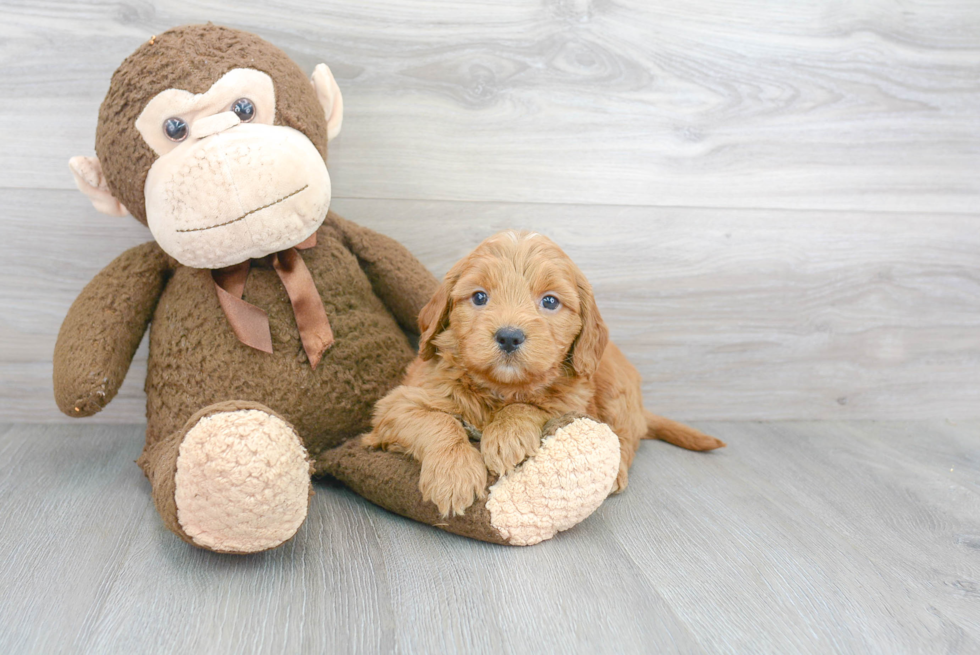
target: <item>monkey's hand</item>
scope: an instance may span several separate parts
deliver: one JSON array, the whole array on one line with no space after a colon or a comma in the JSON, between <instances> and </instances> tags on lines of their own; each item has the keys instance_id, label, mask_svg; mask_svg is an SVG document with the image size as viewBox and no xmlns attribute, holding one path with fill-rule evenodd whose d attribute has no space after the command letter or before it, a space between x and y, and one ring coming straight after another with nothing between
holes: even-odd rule
<instances>
[{"instance_id":1,"label":"monkey's hand","mask_svg":"<svg viewBox=\"0 0 980 655\"><path fill-rule=\"evenodd\" d=\"M63 413L74 417L92 416L106 406L119 390L172 269L171 261L155 242L149 242L124 252L95 276L74 301L60 329L54 353L54 390L56 402Z\"/></svg>"},{"instance_id":2,"label":"monkey's hand","mask_svg":"<svg viewBox=\"0 0 980 655\"><path fill-rule=\"evenodd\" d=\"M481 453L487 467L491 472L501 475L508 473L524 460L537 452L540 446L542 429L550 416L538 408L520 403L506 406L496 413L491 421L484 429L480 443Z\"/></svg>"}]
</instances>

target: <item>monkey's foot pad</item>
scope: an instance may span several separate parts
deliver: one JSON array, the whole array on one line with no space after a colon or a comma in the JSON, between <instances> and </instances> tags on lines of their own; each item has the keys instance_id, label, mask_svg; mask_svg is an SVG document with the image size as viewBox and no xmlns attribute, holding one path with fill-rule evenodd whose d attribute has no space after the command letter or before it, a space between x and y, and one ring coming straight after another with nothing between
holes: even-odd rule
<instances>
[{"instance_id":1,"label":"monkey's foot pad","mask_svg":"<svg viewBox=\"0 0 980 655\"><path fill-rule=\"evenodd\" d=\"M573 527L593 513L610 493L619 470L620 450L618 438L608 425L586 418L577 418L543 439L539 451L514 471L504 476L491 487L486 505L490 513L492 526L512 545L532 545L553 537L556 533Z\"/></svg>"},{"instance_id":2,"label":"monkey's foot pad","mask_svg":"<svg viewBox=\"0 0 980 655\"><path fill-rule=\"evenodd\" d=\"M259 410L250 409L212 414L201 419L186 434L179 448L175 477L177 517L181 527L195 544L217 552L252 553L276 547L292 537L305 520L311 493L311 467L306 451L294 430L282 419Z\"/></svg>"}]
</instances>

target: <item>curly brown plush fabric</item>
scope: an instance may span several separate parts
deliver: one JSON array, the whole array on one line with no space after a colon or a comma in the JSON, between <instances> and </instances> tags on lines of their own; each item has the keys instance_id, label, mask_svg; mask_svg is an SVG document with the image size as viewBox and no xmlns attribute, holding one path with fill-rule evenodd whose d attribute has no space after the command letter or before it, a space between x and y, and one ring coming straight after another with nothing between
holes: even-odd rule
<instances>
[{"instance_id":1,"label":"curly brown plush fabric","mask_svg":"<svg viewBox=\"0 0 980 655\"><path fill-rule=\"evenodd\" d=\"M119 256L89 282L73 303L59 333L53 358L55 399L62 412L73 417L90 417L102 409L116 396L176 262L162 251L156 243L150 242L131 249Z\"/></svg>"},{"instance_id":2,"label":"curly brown plush fabric","mask_svg":"<svg viewBox=\"0 0 980 655\"><path fill-rule=\"evenodd\" d=\"M291 303L274 269L256 260L247 282L243 299L267 311L274 348L271 354L248 348L235 337L219 304L210 271L182 266L163 253L155 243L142 244L120 255L88 284L71 308L59 334L55 352L54 383L57 405L69 416L89 416L101 410L117 392L145 330L150 326L150 353L146 383L148 428L146 448L139 462L151 483L154 501L166 525L184 540L191 541L180 525L174 495L178 450L184 434L207 413L259 407L293 425L310 454L315 456L367 430L374 402L397 384L415 353L401 324L410 329L415 316L437 287L435 278L404 247L389 238L345 220L330 212L318 232L318 246L301 252L329 315L336 340L314 371L302 346ZM393 310L388 308L378 295L392 298Z\"/></svg>"},{"instance_id":3,"label":"curly brown plush fabric","mask_svg":"<svg viewBox=\"0 0 980 655\"><path fill-rule=\"evenodd\" d=\"M479 500L466 509L466 514L442 517L434 503L424 501L418 487L420 465L418 461L407 455L368 449L361 445L358 440L351 440L339 447L321 453L315 461L318 473L326 473L340 481L351 490L393 513L437 527L448 532L492 543L507 544L507 540L491 524L491 516L486 506L487 498ZM489 486L495 482L497 478L491 478Z\"/></svg>"},{"instance_id":4,"label":"curly brown plush fabric","mask_svg":"<svg viewBox=\"0 0 980 655\"><path fill-rule=\"evenodd\" d=\"M320 293L336 339L313 371L302 345L290 301L274 269L257 261L250 272L242 299L267 311L273 345L273 354L244 347L232 332L217 299L210 271L177 266L158 303L150 330L151 357L146 375L148 438L150 444L179 429L190 416L202 407L227 400L246 399L268 406L286 418L306 440L307 447L313 456L367 430L374 402L395 386L414 353L396 318L377 295L368 275L360 266L358 252L347 249L348 235L342 227L353 225L331 213L318 231L318 246L301 252ZM408 272L386 278L392 287L397 287L408 314L413 304L416 313L436 286L433 276L397 242L360 227L361 246Z\"/></svg>"}]
</instances>

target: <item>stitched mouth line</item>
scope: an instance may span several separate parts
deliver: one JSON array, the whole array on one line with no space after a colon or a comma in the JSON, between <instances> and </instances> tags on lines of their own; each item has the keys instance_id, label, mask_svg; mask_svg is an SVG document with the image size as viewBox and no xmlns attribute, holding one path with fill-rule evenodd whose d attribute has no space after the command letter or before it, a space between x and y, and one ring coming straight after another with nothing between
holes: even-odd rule
<instances>
[{"instance_id":1,"label":"stitched mouth line","mask_svg":"<svg viewBox=\"0 0 980 655\"><path fill-rule=\"evenodd\" d=\"M181 233L203 231L213 229L235 223L245 218L250 215L265 209L282 202L308 188L308 184L284 196L265 205L249 211L237 218L227 221L223 223L207 227L184 229L179 229L175 231Z\"/></svg>"}]
</instances>

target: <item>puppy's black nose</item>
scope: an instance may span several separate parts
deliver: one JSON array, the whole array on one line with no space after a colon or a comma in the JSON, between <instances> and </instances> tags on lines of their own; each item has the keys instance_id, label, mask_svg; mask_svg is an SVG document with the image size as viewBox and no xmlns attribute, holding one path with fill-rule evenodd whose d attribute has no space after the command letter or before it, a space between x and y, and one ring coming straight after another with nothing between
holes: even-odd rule
<instances>
[{"instance_id":1,"label":"puppy's black nose","mask_svg":"<svg viewBox=\"0 0 980 655\"><path fill-rule=\"evenodd\" d=\"M519 348L525 340L525 333L520 329L513 327L505 327L499 329L495 334L495 338L499 348L507 353L512 353Z\"/></svg>"}]
</instances>

